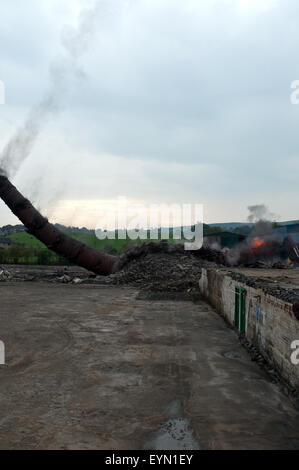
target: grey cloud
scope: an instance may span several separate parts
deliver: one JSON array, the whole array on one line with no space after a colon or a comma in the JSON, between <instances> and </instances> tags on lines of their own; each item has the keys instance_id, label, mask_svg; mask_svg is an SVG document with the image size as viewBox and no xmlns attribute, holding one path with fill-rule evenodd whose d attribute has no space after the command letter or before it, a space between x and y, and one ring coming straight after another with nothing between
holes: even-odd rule
<instances>
[{"instance_id":1,"label":"grey cloud","mask_svg":"<svg viewBox=\"0 0 299 470\"><path fill-rule=\"evenodd\" d=\"M235 218L237 203L245 220L247 206L261 200L272 207L271 201L280 206L277 210L284 218L297 218L295 199L298 192L295 174L298 163L299 139L299 106L290 106L290 83L299 77L299 63L297 59L299 16L296 0L282 0L273 3L273 7L250 18L237 16L233 1L221 2L213 8L191 9L192 2L146 2L139 0L124 14L114 15L113 21L101 18L91 24L97 31L89 51L79 59L87 78L64 95L65 111L49 129L60 138L53 142L51 165L58 170L65 159L60 137L67 139L73 151L73 162L68 169L72 196L95 197L97 193L96 180L105 179L105 185L115 197L120 189L142 197L142 187L146 187L147 197L157 194L159 181L162 198L175 189L179 198L194 197L202 198L209 204L215 205L215 198L224 200L235 209L228 208L228 218ZM65 30L63 37L72 55L80 56L86 41L77 41L72 32ZM40 144L32 153L28 165L20 172L19 179L30 178L28 167L33 168L40 154L48 155ZM115 172L116 160L129 168L132 172ZM34 38L29 34L25 42L27 51L34 47ZM46 146L50 131L45 130L40 143ZM90 34L83 22L81 32L87 41ZM37 95L33 85L27 91L31 100ZM137 160L140 172L134 184L135 169ZM38 48L35 57L44 57ZM44 65L42 60L43 81L45 86ZM219 219L223 218L223 210L219 211ZM42 47L49 48L47 39ZM84 171L77 168L84 163ZM105 175L101 172L104 163Z\"/></svg>"}]
</instances>

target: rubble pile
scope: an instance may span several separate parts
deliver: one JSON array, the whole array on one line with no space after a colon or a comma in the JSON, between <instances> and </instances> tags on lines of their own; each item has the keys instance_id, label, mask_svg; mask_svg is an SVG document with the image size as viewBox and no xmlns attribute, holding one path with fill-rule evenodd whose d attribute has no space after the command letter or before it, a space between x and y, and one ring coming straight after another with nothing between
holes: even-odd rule
<instances>
[{"instance_id":1,"label":"rubble pile","mask_svg":"<svg viewBox=\"0 0 299 470\"><path fill-rule=\"evenodd\" d=\"M185 250L184 244L180 243L169 243L166 239L159 242L147 242L129 249L124 254L120 255L120 259L117 265L117 271L122 270L125 266L131 262L145 257L150 254L167 254L178 257L187 255L195 262L196 259L212 262L222 265L225 265L225 256L221 251L215 250L209 247L203 247L199 250L189 251Z\"/></svg>"},{"instance_id":2,"label":"rubble pile","mask_svg":"<svg viewBox=\"0 0 299 470\"><path fill-rule=\"evenodd\" d=\"M199 280L201 276L202 267L206 264L211 264L211 260L219 259L218 253L208 248L197 251L185 251L183 244L168 243L168 241L162 241L160 242L150 242L134 246L121 255L118 265L114 273L108 276L101 276L83 272L74 274L73 269L67 270L58 276L52 277L51 281L69 284L93 284L116 285L128 285L139 288L143 292L159 293L160 297L166 296L170 293L174 294L178 294L178 298L182 298L182 294L188 298L196 298L199 294Z\"/></svg>"},{"instance_id":3,"label":"rubble pile","mask_svg":"<svg viewBox=\"0 0 299 470\"><path fill-rule=\"evenodd\" d=\"M284 260L269 259L267 260L256 260L258 261L252 260L247 262L241 263L238 264L237 267L242 267L258 269L289 269L295 267L295 264L293 263L288 259Z\"/></svg>"},{"instance_id":4,"label":"rubble pile","mask_svg":"<svg viewBox=\"0 0 299 470\"><path fill-rule=\"evenodd\" d=\"M24 282L28 281L64 283L66 284L71 283L78 284L87 280L90 275L88 271L83 270L79 271L70 267L63 267L28 265L9 265L7 269L0 268L0 282Z\"/></svg>"},{"instance_id":5,"label":"rubble pile","mask_svg":"<svg viewBox=\"0 0 299 470\"><path fill-rule=\"evenodd\" d=\"M183 244L161 241L159 242L149 242L134 246L121 255L118 264L114 273L107 276L93 274L85 269L74 266L65 267L57 266L15 266L11 265L6 269L0 267L0 282L22 282L26 281L47 282L68 284L121 285L129 285L137 288L149 297L149 293L154 293L161 298L171 293L173 298L183 299L184 297L195 298L199 295L199 281L203 267L225 267L225 259L222 252L206 247L193 251L186 251ZM234 270L229 272L232 278L249 286L260 288L271 295L293 304L296 315L299 319L299 292L297 287L286 283L263 279L257 273L257 277L247 276ZM291 264L277 264L277 268L281 269ZM269 267L260 261L259 267Z\"/></svg>"},{"instance_id":6,"label":"rubble pile","mask_svg":"<svg viewBox=\"0 0 299 470\"><path fill-rule=\"evenodd\" d=\"M11 279L11 277L12 277L10 272L6 270L5 270L0 267L0 282L7 281Z\"/></svg>"},{"instance_id":7,"label":"rubble pile","mask_svg":"<svg viewBox=\"0 0 299 470\"><path fill-rule=\"evenodd\" d=\"M201 276L201 270L202 266L199 260L194 259L190 256L186 255L178 256L174 254L157 254L151 253L137 260L132 260L123 270L116 274L111 276L111 282L117 284L128 284L140 288L145 291L160 292L182 292L191 294L198 291L198 282Z\"/></svg>"},{"instance_id":8,"label":"rubble pile","mask_svg":"<svg viewBox=\"0 0 299 470\"><path fill-rule=\"evenodd\" d=\"M187 298L199 296L199 280L201 276L202 267L214 260L219 260L218 253L211 249L204 249L197 251L185 251L183 244L176 244L163 241L145 243L129 249L121 256L116 272L108 276L96 275L75 266L67 267L39 267L33 266L21 267L13 266L9 268L10 273L5 275L3 281L27 281L48 282L68 284L83 284L128 285L139 288L143 292L159 293L161 298L167 293L178 294L178 298L182 298L182 294Z\"/></svg>"},{"instance_id":9,"label":"rubble pile","mask_svg":"<svg viewBox=\"0 0 299 470\"><path fill-rule=\"evenodd\" d=\"M185 251L183 244L171 244L166 241L156 242L157 243L150 242L135 247L127 251L121 256L117 272L107 278L107 282L120 285L125 284L137 287L144 293L156 293L160 299L171 294L177 294L177 298L186 298L190 297L195 298L199 296L199 280L201 276L202 268L207 262L207 258L213 259L214 251L209 249L196 251ZM198 256L201 251L202 256Z\"/></svg>"}]
</instances>

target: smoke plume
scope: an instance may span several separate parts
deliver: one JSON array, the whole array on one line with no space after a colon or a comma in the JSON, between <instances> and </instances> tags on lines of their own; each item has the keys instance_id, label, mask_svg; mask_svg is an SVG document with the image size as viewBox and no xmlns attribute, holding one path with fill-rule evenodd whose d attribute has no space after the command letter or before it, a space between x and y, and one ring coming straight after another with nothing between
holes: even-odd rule
<instances>
[{"instance_id":1,"label":"smoke plume","mask_svg":"<svg viewBox=\"0 0 299 470\"><path fill-rule=\"evenodd\" d=\"M266 221L273 220L275 216L275 215L268 210L267 206L263 205L265 204L259 204L261 205L256 205L248 206L249 213L248 220L251 223L255 223L261 221Z\"/></svg>"},{"instance_id":2,"label":"smoke plume","mask_svg":"<svg viewBox=\"0 0 299 470\"><path fill-rule=\"evenodd\" d=\"M9 176L10 177L15 175L22 164L30 154L35 142L46 123L48 119L59 112L64 95L69 87L72 80L80 78L84 75L78 64L79 60L87 49L97 29L101 24L100 20L106 18L108 13L111 13L118 2L103 0L98 0L91 8L85 9L80 13L77 28L65 27L62 36L62 43L64 48L64 52L63 56L52 63L49 70L49 90L38 104L30 111L28 116L21 128L19 128L4 148L0 156L0 174Z\"/></svg>"}]
</instances>

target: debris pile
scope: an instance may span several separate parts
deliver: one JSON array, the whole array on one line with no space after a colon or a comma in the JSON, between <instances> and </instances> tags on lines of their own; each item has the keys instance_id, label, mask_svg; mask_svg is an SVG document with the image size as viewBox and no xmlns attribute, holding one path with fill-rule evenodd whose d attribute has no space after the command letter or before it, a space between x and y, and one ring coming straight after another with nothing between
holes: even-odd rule
<instances>
[{"instance_id":1,"label":"debris pile","mask_svg":"<svg viewBox=\"0 0 299 470\"><path fill-rule=\"evenodd\" d=\"M78 284L88 280L90 273L85 270L78 271L77 267L64 267L29 265L9 265L9 269L4 269L0 267L0 282L24 282L28 281L47 282L51 282L69 284L69 283Z\"/></svg>"},{"instance_id":2,"label":"debris pile","mask_svg":"<svg viewBox=\"0 0 299 470\"><path fill-rule=\"evenodd\" d=\"M138 288L142 294L149 298L169 298L181 300L190 299L196 300L199 296L199 281L203 267L225 267L225 260L222 252L205 247L196 251L185 251L183 244L162 241L158 242L150 242L134 246L120 256L116 271L108 276L97 275L77 266L62 267L48 266L16 266L10 265L7 270L0 267L0 282L22 282L26 281L47 282L78 285L83 284L106 285L127 285ZM260 288L271 295L293 304L295 313L299 317L299 294L298 287L289 282L277 282L272 279L263 279L258 273L256 277L248 276L234 270L229 272L233 279L253 287ZM290 267L290 264L277 263L276 267L282 269L286 266ZM259 261L258 267L268 267L264 262Z\"/></svg>"},{"instance_id":3,"label":"debris pile","mask_svg":"<svg viewBox=\"0 0 299 470\"><path fill-rule=\"evenodd\" d=\"M105 279L105 283L121 285L131 285L139 288L142 293L148 298L159 298L163 299L168 297L180 299L191 298L195 301L199 296L199 280L201 276L203 266L210 265L212 261L223 261L222 254L209 248L204 248L197 251L185 251L183 244L169 243L165 241L159 242L149 242L134 247L126 251L120 258L117 272L109 276Z\"/></svg>"},{"instance_id":4,"label":"debris pile","mask_svg":"<svg viewBox=\"0 0 299 470\"><path fill-rule=\"evenodd\" d=\"M159 298L172 293L183 293L187 296L193 296L199 293L199 281L201 274L202 263L197 259L192 256L186 254L179 255L175 253L149 253L130 262L119 272L109 277L110 281L115 284L128 284L139 288L144 292L151 292L159 293Z\"/></svg>"},{"instance_id":5,"label":"debris pile","mask_svg":"<svg viewBox=\"0 0 299 470\"><path fill-rule=\"evenodd\" d=\"M74 277L67 274L64 274L63 276L56 278L54 278L54 282L55 281L66 284L72 283L73 284L80 284L87 280L85 279L83 279L76 276Z\"/></svg>"},{"instance_id":6,"label":"debris pile","mask_svg":"<svg viewBox=\"0 0 299 470\"><path fill-rule=\"evenodd\" d=\"M129 249L125 253L120 256L120 259L117 265L117 271L122 270L125 266L131 262L145 257L150 254L162 254L162 253L178 257L183 256L187 256L195 262L196 259L212 262L222 265L225 265L225 255L220 251L207 247L203 247L199 250L190 251L186 251L183 243L169 243L166 239L159 242L147 242Z\"/></svg>"},{"instance_id":7,"label":"debris pile","mask_svg":"<svg viewBox=\"0 0 299 470\"><path fill-rule=\"evenodd\" d=\"M141 292L155 293L162 298L169 296L180 299L189 298L196 299L199 295L199 281L203 266L211 263L207 261L217 259L217 253L210 249L195 251L184 251L184 245L162 241L145 243L129 249L121 256L116 272L108 276L96 275L75 266L67 267L46 267L28 266L24 267L10 266L10 274L3 280L18 281L29 281L48 282L68 284L84 284L127 285L139 288Z\"/></svg>"},{"instance_id":8,"label":"debris pile","mask_svg":"<svg viewBox=\"0 0 299 470\"><path fill-rule=\"evenodd\" d=\"M5 270L0 267L0 282L7 281L11 279L12 277L11 273L9 271Z\"/></svg>"}]
</instances>

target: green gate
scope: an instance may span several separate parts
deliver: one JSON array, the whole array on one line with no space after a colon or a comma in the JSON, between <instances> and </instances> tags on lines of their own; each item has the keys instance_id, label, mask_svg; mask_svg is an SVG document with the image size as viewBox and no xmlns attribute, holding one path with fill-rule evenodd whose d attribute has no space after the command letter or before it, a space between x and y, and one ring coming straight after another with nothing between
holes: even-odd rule
<instances>
[{"instance_id":1,"label":"green gate","mask_svg":"<svg viewBox=\"0 0 299 470\"><path fill-rule=\"evenodd\" d=\"M235 327L239 329L240 332L244 332L245 334L246 328L246 289L237 287L235 289L235 312L234 321Z\"/></svg>"},{"instance_id":2,"label":"green gate","mask_svg":"<svg viewBox=\"0 0 299 470\"><path fill-rule=\"evenodd\" d=\"M239 329L240 319L240 290L237 286L235 289L235 312L234 321L235 327Z\"/></svg>"}]
</instances>

